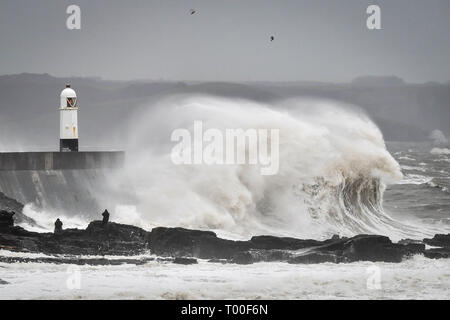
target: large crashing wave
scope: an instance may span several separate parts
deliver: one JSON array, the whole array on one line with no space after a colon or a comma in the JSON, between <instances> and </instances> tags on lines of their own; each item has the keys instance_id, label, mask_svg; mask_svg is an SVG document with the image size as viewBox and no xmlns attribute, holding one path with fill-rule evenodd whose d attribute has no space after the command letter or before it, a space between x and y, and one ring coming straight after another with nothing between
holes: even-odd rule
<instances>
[{"instance_id":1,"label":"large crashing wave","mask_svg":"<svg viewBox=\"0 0 450 320\"><path fill-rule=\"evenodd\" d=\"M270 234L322 238L332 234L351 235L364 232L403 236L414 231L390 218L383 210L382 204L383 192L386 184L401 179L402 175L398 164L386 149L381 132L371 120L360 112L334 102L295 99L271 104L201 95L172 97L142 110L133 121L128 145L127 168L118 179L121 185L128 184L136 199L133 215L139 213L144 225L165 225L218 230L226 234L246 236L265 233ZM205 128L280 129L280 167L278 175L262 176L257 166L241 165L175 165L171 162L170 153L174 144L170 140L171 132L178 127L192 130L194 121L202 120Z\"/></svg>"}]
</instances>

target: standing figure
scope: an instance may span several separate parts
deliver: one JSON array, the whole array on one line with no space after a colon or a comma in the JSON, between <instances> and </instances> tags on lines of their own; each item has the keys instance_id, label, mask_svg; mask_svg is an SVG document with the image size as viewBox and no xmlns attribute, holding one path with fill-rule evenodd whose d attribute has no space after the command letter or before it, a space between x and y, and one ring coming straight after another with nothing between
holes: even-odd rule
<instances>
[{"instance_id":1,"label":"standing figure","mask_svg":"<svg viewBox=\"0 0 450 320\"><path fill-rule=\"evenodd\" d=\"M14 220L13 216L15 215L15 212L11 212L9 215L9 221L8 226L12 228L14 225Z\"/></svg>"},{"instance_id":2,"label":"standing figure","mask_svg":"<svg viewBox=\"0 0 450 320\"><path fill-rule=\"evenodd\" d=\"M104 209L106 210L102 213L103 218L102 222L104 226L105 225L108 223L110 215L108 211L109 210Z\"/></svg>"},{"instance_id":3,"label":"standing figure","mask_svg":"<svg viewBox=\"0 0 450 320\"><path fill-rule=\"evenodd\" d=\"M55 225L54 233L56 234L60 234L61 233L63 229L62 228L63 224L61 220L59 218L55 221L54 225Z\"/></svg>"}]
</instances>

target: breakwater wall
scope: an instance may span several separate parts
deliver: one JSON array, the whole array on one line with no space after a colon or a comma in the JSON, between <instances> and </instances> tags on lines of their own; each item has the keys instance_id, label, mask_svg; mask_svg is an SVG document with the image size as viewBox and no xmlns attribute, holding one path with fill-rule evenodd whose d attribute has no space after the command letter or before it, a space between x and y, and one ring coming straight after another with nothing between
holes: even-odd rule
<instances>
[{"instance_id":1,"label":"breakwater wall","mask_svg":"<svg viewBox=\"0 0 450 320\"><path fill-rule=\"evenodd\" d=\"M123 167L125 159L125 152L23 152L21 153L0 153L0 191L7 196L24 204L32 204L39 209L73 215L78 215L88 217L98 214L100 210L114 206L120 198L120 188L115 185L114 177L116 172Z\"/></svg>"}]
</instances>

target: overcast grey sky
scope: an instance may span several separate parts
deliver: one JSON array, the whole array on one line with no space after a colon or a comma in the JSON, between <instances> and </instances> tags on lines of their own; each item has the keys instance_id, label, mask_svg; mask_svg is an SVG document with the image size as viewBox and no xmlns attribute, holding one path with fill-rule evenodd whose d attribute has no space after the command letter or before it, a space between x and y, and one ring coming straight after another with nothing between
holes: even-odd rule
<instances>
[{"instance_id":1,"label":"overcast grey sky","mask_svg":"<svg viewBox=\"0 0 450 320\"><path fill-rule=\"evenodd\" d=\"M28 72L47 73L59 76L98 76L108 79L149 79L219 81L288 81L303 80L344 82L360 75L397 75L411 82L439 81L450 82L450 0L444 0L197 0L69 0L0 0L0 74ZM382 11L382 30L367 30L366 25L366 9L369 4L379 4ZM82 29L75 31L66 29L66 9L69 4L78 4L82 11ZM197 10L196 14L190 16L189 9ZM275 41L270 42L270 35L275 35Z\"/></svg>"}]
</instances>

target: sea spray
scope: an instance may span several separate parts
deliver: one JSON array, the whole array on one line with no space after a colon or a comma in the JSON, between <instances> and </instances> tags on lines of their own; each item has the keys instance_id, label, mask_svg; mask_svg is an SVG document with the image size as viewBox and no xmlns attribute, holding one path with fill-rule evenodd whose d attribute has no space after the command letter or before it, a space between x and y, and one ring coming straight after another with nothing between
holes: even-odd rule
<instances>
[{"instance_id":1,"label":"sea spray","mask_svg":"<svg viewBox=\"0 0 450 320\"><path fill-rule=\"evenodd\" d=\"M413 236L416 230L393 220L383 210L382 204L383 192L386 184L402 179L400 167L386 149L381 132L366 115L337 102L295 99L269 104L240 99L234 99L203 95L180 95L162 100L143 109L138 117L133 118L133 129L129 136L126 170L114 178L122 184L129 184L129 189L136 198L134 210L150 225L163 225L214 230L239 237L265 233L301 237L323 238L332 234L351 235L358 233L382 233L396 237ZM263 176L255 165L174 165L170 158L174 143L170 139L172 130L182 127L192 131L195 121L201 121L206 129L213 128L224 131L232 128L278 129L280 137L280 166L278 174L271 176Z\"/></svg>"}]
</instances>

